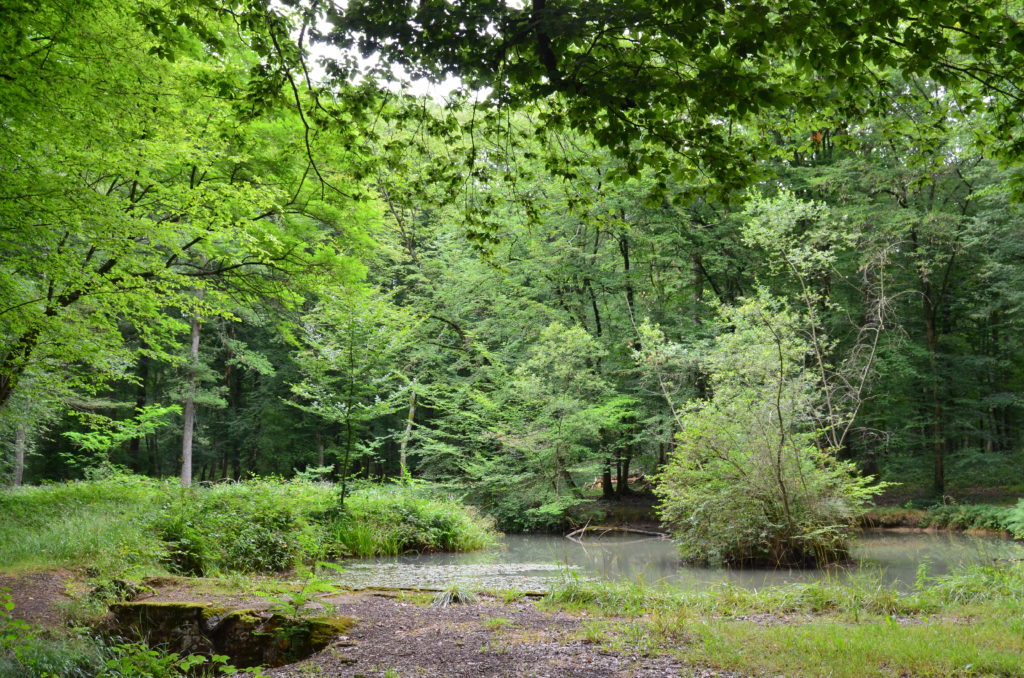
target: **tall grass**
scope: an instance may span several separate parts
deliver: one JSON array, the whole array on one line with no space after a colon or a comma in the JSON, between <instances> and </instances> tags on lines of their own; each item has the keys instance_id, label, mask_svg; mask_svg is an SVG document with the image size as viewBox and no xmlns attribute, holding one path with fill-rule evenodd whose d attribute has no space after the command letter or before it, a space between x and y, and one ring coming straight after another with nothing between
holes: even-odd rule
<instances>
[{"instance_id":1,"label":"tall grass","mask_svg":"<svg viewBox=\"0 0 1024 678\"><path fill-rule=\"evenodd\" d=\"M358 491L346 500L346 511L334 519L329 526L330 541L346 555L360 556L389 555L446 551L472 551L494 545L496 536L492 521L480 515L472 508L440 495L430 487L370 486Z\"/></svg>"},{"instance_id":2,"label":"tall grass","mask_svg":"<svg viewBox=\"0 0 1024 678\"><path fill-rule=\"evenodd\" d=\"M104 480L59 484L36 487L11 488L0 493L0 566L7 570L86 565L100 569L115 570L145 565L157 566L162 549L153 537L144 530L144 525L168 494L168 484L141 478L115 478Z\"/></svg>"},{"instance_id":3,"label":"tall grass","mask_svg":"<svg viewBox=\"0 0 1024 678\"><path fill-rule=\"evenodd\" d=\"M469 508L439 495L431 486L363 486L347 498L345 511L338 511L338 489L330 483L265 479L185 489L173 483L132 476L0 491L0 568L8 571L60 567L88 567L106 575L152 574L168 571L193 575L283 571L301 562L344 556L392 555L407 552L469 550L486 547L496 540L492 524Z\"/></svg>"}]
</instances>

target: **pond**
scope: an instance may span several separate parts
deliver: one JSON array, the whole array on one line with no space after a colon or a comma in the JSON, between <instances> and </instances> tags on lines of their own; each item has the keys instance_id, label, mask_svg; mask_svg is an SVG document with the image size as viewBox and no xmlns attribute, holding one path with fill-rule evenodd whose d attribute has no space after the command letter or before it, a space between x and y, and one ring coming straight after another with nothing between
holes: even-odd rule
<instances>
[{"instance_id":1,"label":"pond","mask_svg":"<svg viewBox=\"0 0 1024 678\"><path fill-rule=\"evenodd\" d=\"M920 564L928 564L931 574L943 574L960 565L992 562L998 559L1024 557L1024 544L993 536L975 536L957 533L886 530L863 530L855 544L853 564L817 570L705 568L681 564L672 541L657 539L637 539L636 534L590 538L583 545L555 535L507 535L500 547L472 553L419 555L343 561L346 571L337 575L341 583L355 587L443 588L454 583L471 588L496 589L545 590L569 568L580 577L652 583L663 581L682 587L697 589L724 582L750 588L828 578L842 578L861 571L879 572L885 583L900 586L912 585Z\"/></svg>"}]
</instances>

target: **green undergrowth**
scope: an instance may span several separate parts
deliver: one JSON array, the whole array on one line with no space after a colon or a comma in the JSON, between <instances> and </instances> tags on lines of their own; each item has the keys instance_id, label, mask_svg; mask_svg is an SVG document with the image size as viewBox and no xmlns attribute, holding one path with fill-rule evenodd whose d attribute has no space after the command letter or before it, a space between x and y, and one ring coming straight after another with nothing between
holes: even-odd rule
<instances>
[{"instance_id":1,"label":"green undergrowth","mask_svg":"<svg viewBox=\"0 0 1024 678\"><path fill-rule=\"evenodd\" d=\"M877 577L861 576L850 580L777 586L755 591L724 584L704 591L690 591L664 586L590 582L568 577L541 602L549 608L586 612L588 619L576 632L582 641L602 644L608 650L643 655L669 654L686 662L719 670L762 675L858 677L863 676L1024 676L1024 563L969 567L949 575L933 577L922 571L912 589L901 591L882 585Z\"/></svg>"},{"instance_id":2,"label":"green undergrowth","mask_svg":"<svg viewBox=\"0 0 1024 678\"><path fill-rule=\"evenodd\" d=\"M361 486L348 497L343 510L339 506L337 488L333 484L300 480L262 479L185 489L172 482L132 476L118 476L106 479L11 489L0 492L0 569L8 571L61 568L86 568L95 576L138 576L171 572L193 576L286 571L298 564L349 556L392 555L409 552L471 550L494 544L496 534L490 521L429 485Z\"/></svg>"},{"instance_id":3,"label":"green undergrowth","mask_svg":"<svg viewBox=\"0 0 1024 678\"><path fill-rule=\"evenodd\" d=\"M413 552L448 552L478 550L495 544L496 538L493 522L479 514L474 508L457 503L450 497L408 490L400 486L368 486L352 495L346 502L347 516L329 524L329 539L343 554L361 557L379 555L396 555Z\"/></svg>"},{"instance_id":4,"label":"green undergrowth","mask_svg":"<svg viewBox=\"0 0 1024 678\"><path fill-rule=\"evenodd\" d=\"M877 527L907 527L958 530L981 530L1009 532L1017 538L1024 538L1024 500L1020 500L1016 506L1002 506L985 504L943 505L936 505L926 508L894 507L875 507L862 516L861 523L866 526Z\"/></svg>"}]
</instances>

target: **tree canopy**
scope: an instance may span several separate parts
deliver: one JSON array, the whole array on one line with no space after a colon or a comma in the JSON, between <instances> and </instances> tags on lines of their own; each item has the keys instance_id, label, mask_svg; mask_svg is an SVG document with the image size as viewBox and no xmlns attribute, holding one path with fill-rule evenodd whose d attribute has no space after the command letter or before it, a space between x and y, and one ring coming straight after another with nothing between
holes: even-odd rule
<instances>
[{"instance_id":1,"label":"tree canopy","mask_svg":"<svg viewBox=\"0 0 1024 678\"><path fill-rule=\"evenodd\" d=\"M1022 378L1020 241L1024 10L1018 2L578 2L560 1L293 2L156 0L144 2L6 3L0 11L0 422L18 480L67 477L94 463L163 476L194 465L198 480L315 470L338 478L411 475L444 482L516 529L561 525L595 498L620 499L662 470L662 483L706 472L709 454L735 469L783 451L769 471L824 474L826 495L851 500L828 520L846 521L864 487L828 484L864 472L937 496L1019 477ZM458 85L445 96L413 96L399 81L453 77ZM742 409L774 389L801 394L784 408ZM762 446L765 430L785 441Z\"/></svg>"}]
</instances>

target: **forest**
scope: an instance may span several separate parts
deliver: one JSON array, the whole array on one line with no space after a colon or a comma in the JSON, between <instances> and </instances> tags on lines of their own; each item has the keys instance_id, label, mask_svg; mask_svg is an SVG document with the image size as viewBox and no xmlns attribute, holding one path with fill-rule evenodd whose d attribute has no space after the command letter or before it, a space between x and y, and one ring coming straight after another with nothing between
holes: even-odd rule
<instances>
[{"instance_id":1,"label":"forest","mask_svg":"<svg viewBox=\"0 0 1024 678\"><path fill-rule=\"evenodd\" d=\"M819 675L1008 676L1024 674L1024 550L1024 414L1024 3L993 0L697 1L321 0L10 0L0 11L0 481L0 676L361 675L617 675ZM447 552L512 553L519 537L557 544L564 533L597 549L636 537L666 544L670 580L683 565L695 572L825 572L825 578L698 587L575 573L571 556L542 558L560 576L545 583L415 582L415 565L359 590L345 578L358 559ZM439 655L410 641L417 664L373 635L367 620L393 620L391 604L411 606L420 628L480 606L490 618ZM889 533L910 560L902 581L864 565ZM139 606L204 604L195 634ZM974 560L937 565L913 550L947 537ZM348 638L349 620L359 648L349 664L321 636ZM535 668L573 647L571 667ZM358 590L391 591L372 606ZM543 647L513 634L551 634ZM235 647L248 623L258 641ZM458 657L465 642L479 667Z\"/></svg>"}]
</instances>

